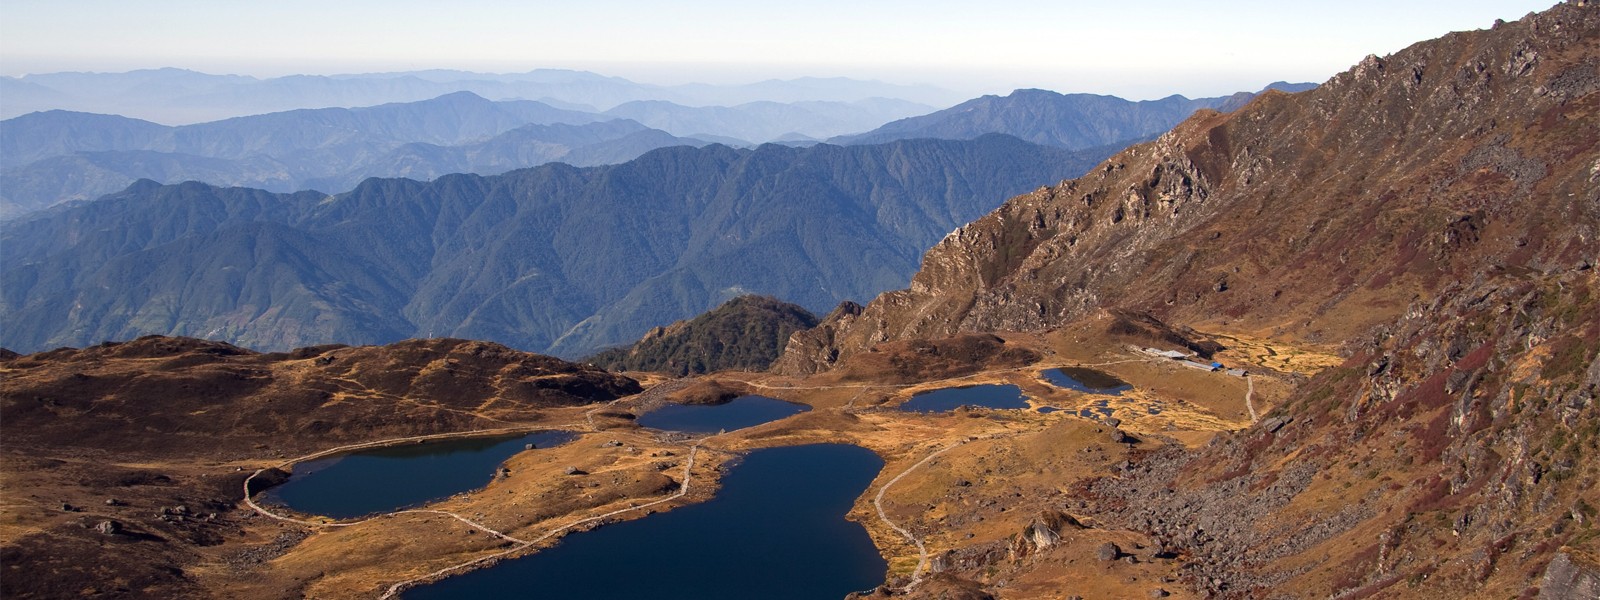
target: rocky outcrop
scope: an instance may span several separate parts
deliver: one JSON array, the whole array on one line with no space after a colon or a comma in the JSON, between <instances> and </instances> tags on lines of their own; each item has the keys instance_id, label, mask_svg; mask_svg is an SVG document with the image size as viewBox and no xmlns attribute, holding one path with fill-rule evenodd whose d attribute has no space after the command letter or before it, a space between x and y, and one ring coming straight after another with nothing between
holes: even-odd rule
<instances>
[{"instance_id":1,"label":"rocky outcrop","mask_svg":"<svg viewBox=\"0 0 1600 600\"><path fill-rule=\"evenodd\" d=\"M1539 600L1579 600L1600 598L1600 565L1591 559L1587 560L1570 552L1560 552L1547 568L1541 581Z\"/></svg>"},{"instance_id":2,"label":"rocky outcrop","mask_svg":"<svg viewBox=\"0 0 1600 600\"><path fill-rule=\"evenodd\" d=\"M1292 95L1268 92L1232 115L1202 111L1160 138L1114 156L1081 178L1014 198L989 215L951 233L927 253L909 288L881 295L859 312L838 313L813 332L795 335L779 367L788 372L823 370L886 340L943 337L964 332L1044 329L1073 321L1101 307L1129 308L1171 323L1224 320L1319 342L1348 339L1397 316L1420 289L1432 293L1451 281L1469 280L1488 269L1561 270L1594 258L1600 220L1600 188L1595 181L1600 125L1596 8L1582 3L1568 3L1493 30L1456 33L1383 57L1371 57L1312 91Z\"/></svg>"},{"instance_id":3,"label":"rocky outcrop","mask_svg":"<svg viewBox=\"0 0 1600 600\"><path fill-rule=\"evenodd\" d=\"M844 301L822 319L819 325L812 328L794 332L787 341L783 351L770 368L774 372L795 375L811 374L832 369L839 359L837 336L840 331L849 327L865 308L852 301Z\"/></svg>"},{"instance_id":4,"label":"rocky outcrop","mask_svg":"<svg viewBox=\"0 0 1600 600\"><path fill-rule=\"evenodd\" d=\"M1070 529L1084 529L1083 525L1071 516L1059 511L1048 510L1042 512L1025 526L1021 532L1011 538L1010 559L1014 561L1022 560L1054 547L1061 542L1063 531Z\"/></svg>"}]
</instances>

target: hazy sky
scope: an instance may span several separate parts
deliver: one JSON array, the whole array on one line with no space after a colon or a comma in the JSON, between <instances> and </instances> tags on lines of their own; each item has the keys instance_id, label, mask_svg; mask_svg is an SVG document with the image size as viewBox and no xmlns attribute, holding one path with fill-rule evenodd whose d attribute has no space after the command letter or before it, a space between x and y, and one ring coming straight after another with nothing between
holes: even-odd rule
<instances>
[{"instance_id":1,"label":"hazy sky","mask_svg":"<svg viewBox=\"0 0 1600 600\"><path fill-rule=\"evenodd\" d=\"M1030 1L1008 0L817 0L776 3L753 0L595 0L550 2L519 0L160 0L0 0L0 75L72 70L113 71L172 66L209 72L272 76L294 73L323 74L443 68L504 72L546 68L586 69L649 83L733 83L808 75L868 78L900 83L929 83L961 91L1001 92L1022 86L1147 98L1174 93L1202 96L1256 88L1275 80L1320 82L1371 54L1385 54L1453 30L1488 28L1496 18L1511 20L1552 5L1554 0L1350 0L1339 2L1289 2L1261 0Z\"/></svg>"}]
</instances>

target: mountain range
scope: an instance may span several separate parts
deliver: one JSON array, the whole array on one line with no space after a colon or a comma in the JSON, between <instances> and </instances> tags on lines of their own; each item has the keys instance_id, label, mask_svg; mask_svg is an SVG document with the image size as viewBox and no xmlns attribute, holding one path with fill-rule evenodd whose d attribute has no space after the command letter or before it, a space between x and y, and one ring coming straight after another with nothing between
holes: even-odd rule
<instances>
[{"instance_id":1,"label":"mountain range","mask_svg":"<svg viewBox=\"0 0 1600 600\"><path fill-rule=\"evenodd\" d=\"M1175 95L1157 100L1131 101L1111 96L1088 94L1064 94L1040 89L1020 89L1004 97L989 95L967 101L944 110L894 121L868 132L831 138L830 143L846 144L875 143L898 139L932 138L943 139L968 139L989 133L1004 133L1039 144L1077 150L1112 145L1125 146L1135 141L1143 141L1168 130L1198 110L1209 109L1231 112L1255 97L1256 93L1242 92L1220 97L1193 99ZM1316 84L1276 82L1263 89L1297 92L1315 88Z\"/></svg>"},{"instance_id":2,"label":"mountain range","mask_svg":"<svg viewBox=\"0 0 1600 600\"><path fill-rule=\"evenodd\" d=\"M0 242L6 249L0 317L8 324L1 345L26 350L159 333L199 336L274 350L325 342L380 343L418 336L462 336L569 356L634 341L651 327L695 315L741 293L779 296L815 310L903 285L922 249L1012 194L1080 174L1098 159L994 134L970 141L913 140L880 145L734 148L720 146L660 148L621 165L582 168L556 163L497 176L449 175L430 181L371 179L336 197L311 191L289 194L188 183L164 186L147 180L101 200L26 216L0 225Z\"/></svg>"},{"instance_id":3,"label":"mountain range","mask_svg":"<svg viewBox=\"0 0 1600 600\"><path fill-rule=\"evenodd\" d=\"M174 127L124 117L53 110L0 121L0 218L10 218L59 203L92 199L124 188L138 178L174 183L193 179L216 185L255 187L277 192L346 190L367 177L431 178L457 172L489 175L555 161L581 166L619 163L659 147L716 143L741 146L767 140L804 145L838 133L865 130L910 114L924 114L932 107L879 97L850 102L755 102L732 106L690 107L659 100L626 102L602 113L573 110L531 101L490 101L468 92L458 92L423 101L350 109L304 109ZM1167 129L1199 108L1233 109L1255 95L1247 93L1195 100L1174 96L1159 101L1133 102L1107 96L1020 90L1006 97L985 96L947 110L896 121L867 133L833 138L834 143L879 143L911 138L970 139L989 133L1008 134L1045 145L1108 154ZM1311 85L1274 84L1268 88L1303 89ZM586 127L531 127L566 124Z\"/></svg>"},{"instance_id":4,"label":"mountain range","mask_svg":"<svg viewBox=\"0 0 1600 600\"><path fill-rule=\"evenodd\" d=\"M358 108L304 109L174 127L124 117L54 110L20 116L0 123L0 217L11 217L62 202L92 199L124 188L138 178L174 183L193 179L217 185L257 187L282 192L310 189L344 191L368 176L430 178L457 172L493 174L555 161L581 166L621 163L654 148L722 142L738 145L785 135L802 139L865 128L930 107L882 99L857 102L758 103L732 107L686 107L664 102L628 103L603 114L562 109L531 101L490 101L468 92L458 92L423 101ZM662 130L698 133L696 138L678 137Z\"/></svg>"},{"instance_id":5,"label":"mountain range","mask_svg":"<svg viewBox=\"0 0 1600 600\"><path fill-rule=\"evenodd\" d=\"M627 102L662 100L688 106L731 106L754 102L853 102L877 98L892 98L933 106L947 106L962 99L959 94L929 86L900 85L844 78L775 79L740 85L687 84L668 86L645 84L584 71L540 69L522 73L497 74L447 70L319 76L297 75L263 79L238 75L213 75L174 67L115 73L62 72L0 78L1 119L54 109L117 114L169 124L189 124L293 109L361 106L420 101L464 90L494 100L537 100L557 107L590 112L603 111Z\"/></svg>"}]
</instances>

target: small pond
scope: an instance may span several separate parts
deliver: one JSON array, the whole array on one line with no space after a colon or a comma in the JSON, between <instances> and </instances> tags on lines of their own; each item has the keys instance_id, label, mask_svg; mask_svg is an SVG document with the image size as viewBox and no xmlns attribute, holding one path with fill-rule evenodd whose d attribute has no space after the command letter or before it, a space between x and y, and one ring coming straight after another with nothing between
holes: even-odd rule
<instances>
[{"instance_id":1,"label":"small pond","mask_svg":"<svg viewBox=\"0 0 1600 600\"><path fill-rule=\"evenodd\" d=\"M1114 411L1109 406L1109 401L1105 400L1100 400L1092 403L1089 407L1080 409L1078 414L1082 417L1097 420L1104 420L1112 417Z\"/></svg>"},{"instance_id":2,"label":"small pond","mask_svg":"<svg viewBox=\"0 0 1600 600\"><path fill-rule=\"evenodd\" d=\"M740 397L726 403L710 405L667 405L640 416L637 420L638 425L669 431L693 433L714 433L724 430L732 431L765 423L810 410L808 406L762 396L750 395Z\"/></svg>"},{"instance_id":3,"label":"small pond","mask_svg":"<svg viewBox=\"0 0 1600 600\"><path fill-rule=\"evenodd\" d=\"M297 511L342 519L387 512L417 506L458 493L481 488L493 479L496 469L505 461L531 444L538 449L563 444L575 438L575 434L565 431L544 431L522 435L455 439L387 447L316 459L294 465L292 476L282 485L266 490L259 495L259 500L283 505Z\"/></svg>"},{"instance_id":4,"label":"small pond","mask_svg":"<svg viewBox=\"0 0 1600 600\"><path fill-rule=\"evenodd\" d=\"M985 384L965 387L941 389L917 394L899 406L900 410L914 412L947 412L962 406L977 406L996 409L1026 409L1028 405L1027 400L1017 385Z\"/></svg>"},{"instance_id":5,"label":"small pond","mask_svg":"<svg viewBox=\"0 0 1600 600\"><path fill-rule=\"evenodd\" d=\"M1133 389L1133 386L1110 374L1099 370L1076 367L1065 367L1056 369L1049 369L1041 372L1041 376L1054 386L1086 393L1109 395L1121 395L1121 392Z\"/></svg>"},{"instance_id":6,"label":"small pond","mask_svg":"<svg viewBox=\"0 0 1600 600\"><path fill-rule=\"evenodd\" d=\"M888 569L863 526L844 517L884 464L880 457L858 446L828 444L762 449L749 454L727 472L715 497L707 502L569 535L552 548L404 592L405 599L550 598L580 598L678 600L762 599L834 599L882 584Z\"/></svg>"}]
</instances>

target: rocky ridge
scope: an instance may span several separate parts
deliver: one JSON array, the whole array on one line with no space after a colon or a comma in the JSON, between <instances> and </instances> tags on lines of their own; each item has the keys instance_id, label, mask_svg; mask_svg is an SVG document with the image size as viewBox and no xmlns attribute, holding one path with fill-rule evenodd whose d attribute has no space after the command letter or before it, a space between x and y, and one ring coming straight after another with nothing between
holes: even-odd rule
<instances>
[{"instance_id":1,"label":"rocky ridge","mask_svg":"<svg viewBox=\"0 0 1600 600\"><path fill-rule=\"evenodd\" d=\"M1600 134L1594 7L1568 3L1539 15L1484 31L1454 33L1382 58L1373 56L1311 91L1293 95L1269 92L1232 114L1202 112L1152 143L1136 146L1104 162L1084 177L1014 198L983 218L950 233L927 253L909 289L885 293L860 310L839 310L820 327L830 335L798 334L775 368L784 373L814 373L884 340L944 337L958 332L1036 330L1062 325L1106 306L1145 310L1168 322L1219 323L1319 343L1337 343L1399 316L1413 298L1497 269L1554 272L1593 262L1600 219Z\"/></svg>"}]
</instances>

